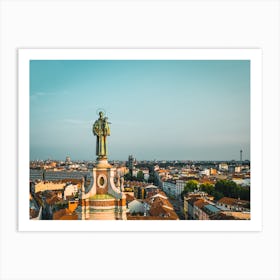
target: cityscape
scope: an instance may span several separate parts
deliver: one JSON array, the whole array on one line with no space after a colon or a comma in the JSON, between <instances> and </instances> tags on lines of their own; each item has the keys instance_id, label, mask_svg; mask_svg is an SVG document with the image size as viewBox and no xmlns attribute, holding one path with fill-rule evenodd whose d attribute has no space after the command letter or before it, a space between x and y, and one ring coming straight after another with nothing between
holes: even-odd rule
<instances>
[{"instance_id":1,"label":"cityscape","mask_svg":"<svg viewBox=\"0 0 280 280\"><path fill-rule=\"evenodd\" d=\"M126 200L126 215L128 220L212 220L227 220L250 219L250 161L242 161L242 151L240 151L240 161L217 162L211 161L199 161L195 162L189 161L138 161L130 154L127 161L113 161L109 163L115 168L114 182L116 186L120 186L121 177L123 180L123 190ZM41 219L74 220L79 219L77 211L80 203L79 195L83 185L90 185L93 179L91 172L95 163L87 161L72 161L68 155L64 161L47 160L30 162L30 219Z\"/></svg>"},{"instance_id":2,"label":"cityscape","mask_svg":"<svg viewBox=\"0 0 280 280\"><path fill-rule=\"evenodd\" d=\"M76 61L30 61L30 173L29 218L33 220L250 220L250 64L245 61ZM132 84L138 96L131 94ZM95 110L97 116L95 121L91 118ZM102 107L105 102L107 113ZM89 104L91 99L94 105ZM170 94L171 89L175 92Z\"/></svg>"}]
</instances>

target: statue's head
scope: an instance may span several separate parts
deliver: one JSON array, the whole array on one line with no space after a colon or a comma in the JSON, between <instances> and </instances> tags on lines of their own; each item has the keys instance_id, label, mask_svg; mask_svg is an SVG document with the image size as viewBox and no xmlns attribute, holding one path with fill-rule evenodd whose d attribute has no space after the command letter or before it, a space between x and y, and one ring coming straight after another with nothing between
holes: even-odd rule
<instances>
[{"instance_id":1,"label":"statue's head","mask_svg":"<svg viewBox=\"0 0 280 280\"><path fill-rule=\"evenodd\" d=\"M103 114L104 115L102 111L100 111L99 114L100 118L103 118Z\"/></svg>"}]
</instances>

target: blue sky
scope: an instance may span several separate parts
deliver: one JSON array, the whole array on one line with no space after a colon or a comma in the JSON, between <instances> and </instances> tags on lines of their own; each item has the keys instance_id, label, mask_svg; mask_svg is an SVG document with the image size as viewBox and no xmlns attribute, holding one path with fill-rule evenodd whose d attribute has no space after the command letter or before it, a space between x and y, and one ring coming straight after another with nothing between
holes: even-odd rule
<instances>
[{"instance_id":1,"label":"blue sky","mask_svg":"<svg viewBox=\"0 0 280 280\"><path fill-rule=\"evenodd\" d=\"M68 155L73 159L95 160L95 138L92 133L92 124L98 117L96 113L98 108L104 108L111 124L111 134L108 138L109 160L125 160L130 153L140 160L164 159L169 160L239 160L239 150L243 149L243 159L250 159L250 61L225 60L189 61L177 61L165 60L157 61L129 60L125 61L117 60L84 61L74 60L31 60L30 65L30 159L64 159Z\"/></svg>"}]
</instances>

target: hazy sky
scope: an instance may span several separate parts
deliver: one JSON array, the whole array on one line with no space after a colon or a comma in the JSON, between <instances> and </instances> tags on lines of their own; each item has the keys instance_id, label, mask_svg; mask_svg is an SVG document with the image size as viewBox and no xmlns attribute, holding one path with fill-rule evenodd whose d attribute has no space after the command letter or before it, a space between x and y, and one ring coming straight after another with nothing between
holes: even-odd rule
<instances>
[{"instance_id":1,"label":"hazy sky","mask_svg":"<svg viewBox=\"0 0 280 280\"><path fill-rule=\"evenodd\" d=\"M104 108L111 124L111 134L108 138L109 160L124 160L132 153L137 159L198 160L239 160L239 150L243 149L243 159L250 159L250 61L187 61L142 61L120 61L38 60L32 60L30 64L30 159L64 159L68 155L73 159L95 160L95 146L96 138L92 132L92 124L98 117L96 112L98 108Z\"/></svg>"}]
</instances>

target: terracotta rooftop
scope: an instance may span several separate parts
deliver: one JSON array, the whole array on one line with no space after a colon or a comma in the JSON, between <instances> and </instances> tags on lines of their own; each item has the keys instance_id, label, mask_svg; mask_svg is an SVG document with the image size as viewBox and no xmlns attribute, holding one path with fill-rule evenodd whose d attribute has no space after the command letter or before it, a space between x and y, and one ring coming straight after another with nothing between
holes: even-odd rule
<instances>
[{"instance_id":1,"label":"terracotta rooftop","mask_svg":"<svg viewBox=\"0 0 280 280\"><path fill-rule=\"evenodd\" d=\"M211 216L210 217L211 220L249 220L250 218L250 213L244 212L232 212L225 211L227 212L221 212Z\"/></svg>"},{"instance_id":2,"label":"terracotta rooftop","mask_svg":"<svg viewBox=\"0 0 280 280\"><path fill-rule=\"evenodd\" d=\"M213 185L213 181L212 181L208 179L202 179L204 178L200 179L199 178L198 182L201 183L205 184L208 183L212 185Z\"/></svg>"},{"instance_id":3,"label":"terracotta rooftop","mask_svg":"<svg viewBox=\"0 0 280 280\"><path fill-rule=\"evenodd\" d=\"M248 204L249 202L250 201L241 200L233 198L228 197L225 197L221 198L218 202L218 203L230 205L244 204Z\"/></svg>"},{"instance_id":4,"label":"terracotta rooftop","mask_svg":"<svg viewBox=\"0 0 280 280\"><path fill-rule=\"evenodd\" d=\"M147 204L148 202L152 207L154 204L161 205L165 205L173 209L173 207L169 200L168 199L161 196L154 196L150 198L147 200Z\"/></svg>"},{"instance_id":5,"label":"terracotta rooftop","mask_svg":"<svg viewBox=\"0 0 280 280\"><path fill-rule=\"evenodd\" d=\"M74 214L69 210L66 208L64 209L59 210L55 212L54 212L53 216L53 220L76 220L78 219L78 215L74 213Z\"/></svg>"},{"instance_id":6,"label":"terracotta rooftop","mask_svg":"<svg viewBox=\"0 0 280 280\"><path fill-rule=\"evenodd\" d=\"M126 194L126 200L128 204L130 202L136 199L135 198L133 195L126 193L125 196Z\"/></svg>"},{"instance_id":7,"label":"terracotta rooftop","mask_svg":"<svg viewBox=\"0 0 280 280\"><path fill-rule=\"evenodd\" d=\"M151 207L149 212L151 216L162 217L168 218L171 219L179 219L173 208L172 204L168 201L170 200L164 198L160 196L156 196L158 197L151 198L150 201L150 205Z\"/></svg>"},{"instance_id":8,"label":"terracotta rooftop","mask_svg":"<svg viewBox=\"0 0 280 280\"><path fill-rule=\"evenodd\" d=\"M150 191L146 193L147 198L150 198L157 194L159 192L158 189L157 189Z\"/></svg>"},{"instance_id":9,"label":"terracotta rooftop","mask_svg":"<svg viewBox=\"0 0 280 280\"><path fill-rule=\"evenodd\" d=\"M237 219L246 220L250 220L250 213L248 212L239 212L235 211L237 212L226 212L227 215L230 215Z\"/></svg>"},{"instance_id":10,"label":"terracotta rooftop","mask_svg":"<svg viewBox=\"0 0 280 280\"><path fill-rule=\"evenodd\" d=\"M62 200L62 199L57 196L58 195L55 195L51 196L52 197L46 199L46 203L50 205L52 205Z\"/></svg>"},{"instance_id":11,"label":"terracotta rooftop","mask_svg":"<svg viewBox=\"0 0 280 280\"><path fill-rule=\"evenodd\" d=\"M170 171L168 170L162 169L157 171L159 173L165 173Z\"/></svg>"},{"instance_id":12,"label":"terracotta rooftop","mask_svg":"<svg viewBox=\"0 0 280 280\"><path fill-rule=\"evenodd\" d=\"M163 217L171 219L179 219L177 215L174 210L169 209L165 207L162 205L156 203L154 204L153 204L150 210L150 215L152 216L159 217Z\"/></svg>"},{"instance_id":13,"label":"terracotta rooftop","mask_svg":"<svg viewBox=\"0 0 280 280\"><path fill-rule=\"evenodd\" d=\"M203 199L198 199L198 200L194 202L194 206L198 207L200 209L204 207L204 206L210 204L208 202Z\"/></svg>"}]
</instances>

